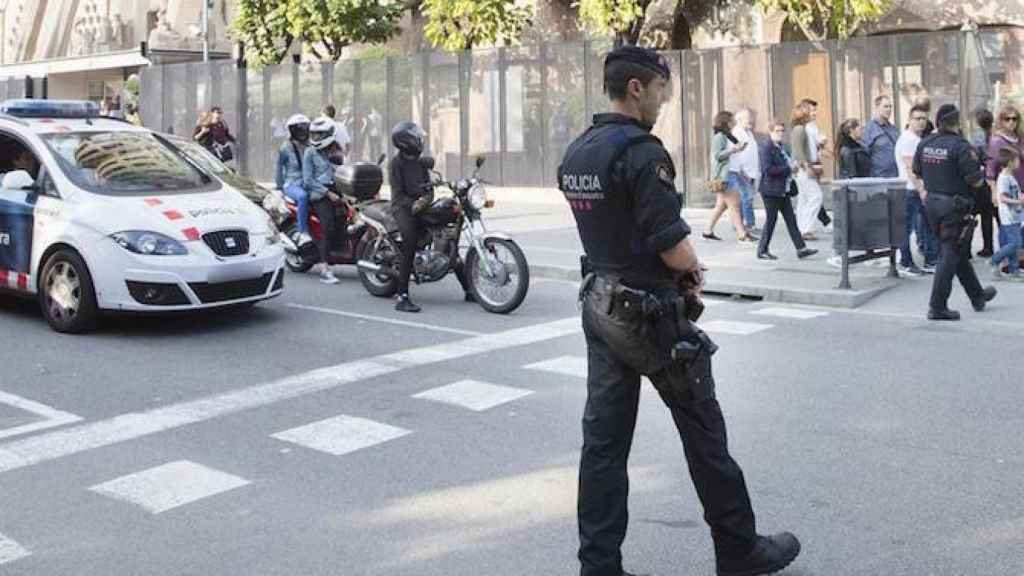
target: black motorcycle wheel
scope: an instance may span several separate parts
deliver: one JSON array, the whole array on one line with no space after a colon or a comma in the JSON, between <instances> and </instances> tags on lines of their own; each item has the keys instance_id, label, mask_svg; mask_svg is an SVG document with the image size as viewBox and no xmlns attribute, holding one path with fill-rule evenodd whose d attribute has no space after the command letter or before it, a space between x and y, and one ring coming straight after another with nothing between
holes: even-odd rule
<instances>
[{"instance_id":1,"label":"black motorcycle wheel","mask_svg":"<svg viewBox=\"0 0 1024 576\"><path fill-rule=\"evenodd\" d=\"M514 241L498 238L488 238L483 243L490 262L497 267L494 277L490 277L481 262L480 256L475 249L469 251L466 262L466 274L468 283L475 299L488 313L507 314L518 308L525 299L529 286L529 268L525 255Z\"/></svg>"},{"instance_id":2,"label":"black motorcycle wheel","mask_svg":"<svg viewBox=\"0 0 1024 576\"><path fill-rule=\"evenodd\" d=\"M301 250L297 252L293 252L286 250L285 262L287 267L291 272L298 273L306 273L316 262L316 260L304 257ZM293 240L298 236L298 230L297 225L293 223L283 232L287 237Z\"/></svg>"},{"instance_id":3,"label":"black motorcycle wheel","mask_svg":"<svg viewBox=\"0 0 1024 576\"><path fill-rule=\"evenodd\" d=\"M397 280L388 274L376 274L358 268L359 278L364 287L371 295L382 298L391 297L397 293L398 287ZM376 264L382 264L381 259L375 249L376 234L366 234L360 242L357 248L357 260L364 260Z\"/></svg>"}]
</instances>

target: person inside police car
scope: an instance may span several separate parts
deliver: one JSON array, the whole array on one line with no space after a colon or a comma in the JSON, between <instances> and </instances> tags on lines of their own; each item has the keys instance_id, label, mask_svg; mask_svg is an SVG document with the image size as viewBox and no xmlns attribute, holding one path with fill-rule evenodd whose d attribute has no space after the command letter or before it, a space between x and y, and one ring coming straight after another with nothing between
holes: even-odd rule
<instances>
[{"instance_id":1,"label":"person inside police car","mask_svg":"<svg viewBox=\"0 0 1024 576\"><path fill-rule=\"evenodd\" d=\"M980 312L998 294L994 287L982 287L969 259L971 242L976 224L973 214L975 201L972 189L984 186L984 175L976 149L960 134L960 114L955 105L945 104L938 109L935 123L938 130L919 144L913 162L912 171L923 180L924 189L928 191L925 201L925 209L933 233L940 243L939 261L934 278L927 317L931 320L960 320L960 313L947 307L954 275L958 278L976 311Z\"/></svg>"},{"instance_id":2,"label":"person inside police car","mask_svg":"<svg viewBox=\"0 0 1024 576\"><path fill-rule=\"evenodd\" d=\"M716 346L691 322L699 316L702 267L689 240L690 228L680 216L681 201L674 187L675 168L665 147L650 133L668 93L670 70L665 60L654 51L628 45L611 51L605 59L604 84L613 112L594 116L594 124L570 145L558 170L558 185L572 208L584 250L583 327L588 349L588 395L582 421L583 436L578 495L579 558L582 576L623 576L621 545L626 534L628 487L627 462L636 422L642 374L648 376L671 412L685 448L685 455L713 537L718 576L767 574L782 569L797 557L801 545L790 532L767 537L756 534L754 517L742 471L728 452L724 419L716 399L710 361Z\"/></svg>"}]
</instances>

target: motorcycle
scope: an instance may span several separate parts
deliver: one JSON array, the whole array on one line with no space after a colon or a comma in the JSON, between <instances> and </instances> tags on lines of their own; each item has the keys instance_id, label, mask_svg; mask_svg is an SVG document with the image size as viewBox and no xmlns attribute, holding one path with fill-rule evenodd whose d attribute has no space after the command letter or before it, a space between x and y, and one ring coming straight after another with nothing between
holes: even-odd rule
<instances>
[{"instance_id":1,"label":"motorcycle","mask_svg":"<svg viewBox=\"0 0 1024 576\"><path fill-rule=\"evenodd\" d=\"M506 314L518 308L526 297L529 285L529 268L523 251L507 234L487 230L482 219L482 209L494 206L487 198L484 181L478 177L485 160L478 157L472 178L449 182L433 169L432 159L423 157L433 176L429 189L446 188L453 194L433 200L418 216L424 224L417 246L411 280L418 284L437 282L453 272L464 273L468 291L487 312ZM361 220L368 227L358 246L358 274L365 289L374 296L391 297L397 292L397 273L402 237L388 207L371 206L360 211Z\"/></svg>"},{"instance_id":2,"label":"motorcycle","mask_svg":"<svg viewBox=\"0 0 1024 576\"><path fill-rule=\"evenodd\" d=\"M328 250L328 265L353 265L357 263L359 248L367 229L361 215L367 209L387 209L388 201L379 198L379 192L383 182L383 175L381 167L387 156L382 154L377 163L359 162L341 165L336 168L334 190L342 200L334 205L337 228L332 243ZM314 241L300 246L297 241L299 236L297 204L280 191L275 191L264 198L263 207L271 215L282 234L282 242L286 252L285 264L291 272L304 273L320 260L316 245L323 241L323 230L319 219L315 213L310 214L309 231Z\"/></svg>"}]
</instances>

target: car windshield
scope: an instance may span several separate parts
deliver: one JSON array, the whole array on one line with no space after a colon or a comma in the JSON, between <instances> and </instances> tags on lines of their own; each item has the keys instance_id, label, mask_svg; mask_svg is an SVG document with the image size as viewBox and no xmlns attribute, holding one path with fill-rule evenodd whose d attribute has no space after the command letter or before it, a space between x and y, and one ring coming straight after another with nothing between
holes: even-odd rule
<instances>
[{"instance_id":1,"label":"car windshield","mask_svg":"<svg viewBox=\"0 0 1024 576\"><path fill-rule=\"evenodd\" d=\"M173 146L179 149L190 160L197 164L202 169L212 174L219 175L230 172L226 165L210 152L199 144L182 139L176 138L172 138L161 135L160 138L167 141Z\"/></svg>"},{"instance_id":2,"label":"car windshield","mask_svg":"<svg viewBox=\"0 0 1024 576\"><path fill-rule=\"evenodd\" d=\"M156 191L163 193L180 193L210 191L218 187L214 180L199 170L176 149L163 143L147 132L114 131L110 132L78 132L56 133L43 136L44 140L54 153L64 173L78 186L95 193L109 195L129 195L150 193Z\"/></svg>"}]
</instances>

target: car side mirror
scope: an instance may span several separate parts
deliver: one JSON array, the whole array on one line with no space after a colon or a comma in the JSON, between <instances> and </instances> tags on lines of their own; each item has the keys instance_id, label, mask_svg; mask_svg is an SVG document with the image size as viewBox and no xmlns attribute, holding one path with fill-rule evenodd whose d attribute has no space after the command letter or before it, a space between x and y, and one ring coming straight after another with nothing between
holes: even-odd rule
<instances>
[{"instance_id":1,"label":"car side mirror","mask_svg":"<svg viewBox=\"0 0 1024 576\"><path fill-rule=\"evenodd\" d=\"M485 161L484 157L480 156L479 155L476 159L475 164L477 169L479 169L484 165Z\"/></svg>"},{"instance_id":2,"label":"car side mirror","mask_svg":"<svg viewBox=\"0 0 1024 576\"><path fill-rule=\"evenodd\" d=\"M27 171L23 170L14 170L4 175L2 182L2 188L10 190L35 190L38 188L35 181Z\"/></svg>"}]
</instances>

